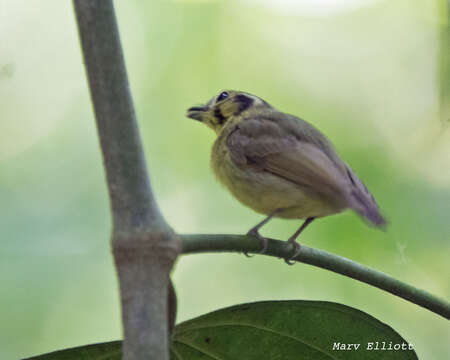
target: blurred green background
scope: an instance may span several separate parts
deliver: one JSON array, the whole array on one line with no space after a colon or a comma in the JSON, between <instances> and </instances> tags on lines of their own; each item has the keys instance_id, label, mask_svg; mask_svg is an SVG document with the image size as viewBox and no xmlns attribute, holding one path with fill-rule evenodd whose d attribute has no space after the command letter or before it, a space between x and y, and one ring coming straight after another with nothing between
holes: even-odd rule
<instances>
[{"instance_id":1,"label":"blurred green background","mask_svg":"<svg viewBox=\"0 0 450 360\"><path fill-rule=\"evenodd\" d=\"M116 8L136 108L155 193L166 218L179 233L244 233L263 217L240 205L216 182L209 168L210 148L215 136L208 128L184 117L185 108L205 101L225 87L255 93L279 109L305 118L324 132L374 194L390 224L387 233L371 229L351 212L319 220L302 235L301 242L356 260L444 298L450 298L450 145L449 114L441 113L449 94L442 77L449 72L442 60L449 45L446 1L307 0L223 1L116 1ZM117 286L108 243L111 224L104 176L71 1L0 0L0 236L0 359L13 359L84 344L121 338ZM389 324L414 345L421 359L448 359L450 330L448 321L428 311L376 289L341 276L305 265L286 266L281 260L260 256L249 259L237 254L183 256L177 263L173 276L178 294L179 307L178 322L225 306L261 300L304 299L335 301L358 308ZM299 221L275 220L264 228L263 234L285 240L299 225Z\"/></svg>"}]
</instances>

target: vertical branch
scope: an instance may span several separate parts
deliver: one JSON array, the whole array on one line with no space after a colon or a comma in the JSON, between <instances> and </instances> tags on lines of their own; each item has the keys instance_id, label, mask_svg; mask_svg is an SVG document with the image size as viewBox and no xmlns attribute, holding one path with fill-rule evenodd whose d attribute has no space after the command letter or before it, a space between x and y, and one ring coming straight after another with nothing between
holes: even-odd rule
<instances>
[{"instance_id":1,"label":"vertical branch","mask_svg":"<svg viewBox=\"0 0 450 360\"><path fill-rule=\"evenodd\" d=\"M89 0L74 0L74 4L83 54L93 103L106 173L113 220L112 247L119 280L124 334L123 358L128 360L147 359L168 360L168 294L169 274L180 248L180 242L163 218L153 197L147 171L126 72L112 0L93 1Z\"/></svg>"}]
</instances>

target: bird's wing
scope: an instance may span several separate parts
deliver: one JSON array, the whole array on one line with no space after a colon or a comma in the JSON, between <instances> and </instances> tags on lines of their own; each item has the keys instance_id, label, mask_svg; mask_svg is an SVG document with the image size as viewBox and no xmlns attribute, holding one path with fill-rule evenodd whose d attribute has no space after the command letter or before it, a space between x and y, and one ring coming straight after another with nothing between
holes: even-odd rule
<instances>
[{"instance_id":1,"label":"bird's wing","mask_svg":"<svg viewBox=\"0 0 450 360\"><path fill-rule=\"evenodd\" d=\"M311 134L299 134L299 130L283 126L277 121L255 117L241 122L232 130L227 139L227 144L232 160L239 166L251 166L260 171L265 171L298 185L313 194L324 196L331 202L347 206L351 208L377 226L384 225L385 221L380 214L375 200L365 186L348 165L342 161L328 142L325 151L316 138L311 139ZM323 137L318 140L326 139L318 130L313 129Z\"/></svg>"},{"instance_id":2,"label":"bird's wing","mask_svg":"<svg viewBox=\"0 0 450 360\"><path fill-rule=\"evenodd\" d=\"M295 134L289 133L276 122L265 119L255 118L245 120L238 124L227 138L227 144L232 160L238 165L250 165L260 170L265 171L305 188L312 193L326 195L332 200L341 200L347 196L346 178L338 169L334 163L319 147L312 143L300 140Z\"/></svg>"}]
</instances>

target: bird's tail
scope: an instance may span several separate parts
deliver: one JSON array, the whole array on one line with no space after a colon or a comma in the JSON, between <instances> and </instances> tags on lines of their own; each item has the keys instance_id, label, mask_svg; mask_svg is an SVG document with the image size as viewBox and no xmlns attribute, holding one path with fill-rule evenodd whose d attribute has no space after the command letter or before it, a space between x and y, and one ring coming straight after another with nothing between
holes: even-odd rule
<instances>
[{"instance_id":1,"label":"bird's tail","mask_svg":"<svg viewBox=\"0 0 450 360\"><path fill-rule=\"evenodd\" d=\"M350 168L347 168L347 172L349 177L352 184L351 189L349 196L349 206L362 217L366 219L375 226L383 228L387 225L387 221L385 219L380 213L378 206L375 199L362 182L353 172Z\"/></svg>"},{"instance_id":2,"label":"bird's tail","mask_svg":"<svg viewBox=\"0 0 450 360\"><path fill-rule=\"evenodd\" d=\"M374 225L378 227L385 227L387 224L387 222L383 216L381 215L376 202L372 195L368 192L369 198L360 192L358 188L357 190L352 190L351 194L350 207L360 215Z\"/></svg>"}]
</instances>

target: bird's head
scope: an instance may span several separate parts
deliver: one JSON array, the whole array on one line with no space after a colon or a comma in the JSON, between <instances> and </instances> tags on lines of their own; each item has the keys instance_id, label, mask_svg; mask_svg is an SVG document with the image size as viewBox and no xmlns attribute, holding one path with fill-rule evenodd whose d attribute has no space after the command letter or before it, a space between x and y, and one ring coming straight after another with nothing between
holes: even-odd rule
<instances>
[{"instance_id":1,"label":"bird's head","mask_svg":"<svg viewBox=\"0 0 450 360\"><path fill-rule=\"evenodd\" d=\"M186 116L192 119L197 120L203 123L214 130L218 134L232 117L237 117L252 109L262 106L271 107L268 103L256 96L243 92L231 90L227 90L221 92L212 98L204 105L191 107L187 111Z\"/></svg>"}]
</instances>

